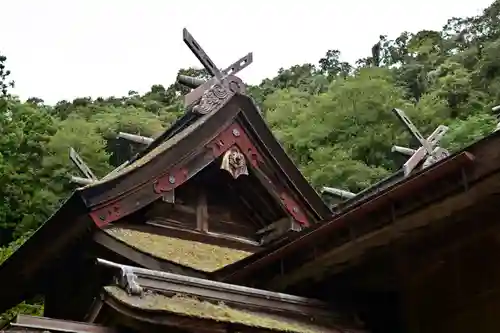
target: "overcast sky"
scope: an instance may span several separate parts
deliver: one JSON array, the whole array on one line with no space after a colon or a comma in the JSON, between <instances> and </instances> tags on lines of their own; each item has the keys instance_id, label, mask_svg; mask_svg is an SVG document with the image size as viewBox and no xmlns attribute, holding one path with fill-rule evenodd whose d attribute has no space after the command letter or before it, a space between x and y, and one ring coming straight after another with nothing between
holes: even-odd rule
<instances>
[{"instance_id":1,"label":"overcast sky","mask_svg":"<svg viewBox=\"0 0 500 333\"><path fill-rule=\"evenodd\" d=\"M493 0L458 1L454 0L309 0L305 1L255 0L251 1L209 0L174 1L156 0L0 0L2 27L0 38L0 52L6 55L17 86L14 92L24 99L34 96L39 97L52 104L59 100L85 96L123 96L130 90L145 92L154 84L168 85L172 83L179 68L200 65L182 41L182 28L187 28L219 67L225 67L250 51L254 51L254 63L239 75L249 83L258 83L261 79L274 75L279 68L307 62L316 63L328 49L340 49L344 60L352 61L370 55L371 47L382 33L396 38L403 30L440 29L450 17L476 15Z\"/></svg>"}]
</instances>

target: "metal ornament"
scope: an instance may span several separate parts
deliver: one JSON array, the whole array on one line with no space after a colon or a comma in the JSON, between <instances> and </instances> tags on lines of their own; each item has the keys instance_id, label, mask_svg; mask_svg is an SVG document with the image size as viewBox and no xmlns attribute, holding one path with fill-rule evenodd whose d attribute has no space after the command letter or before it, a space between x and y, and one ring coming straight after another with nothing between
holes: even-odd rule
<instances>
[{"instance_id":1,"label":"metal ornament","mask_svg":"<svg viewBox=\"0 0 500 333\"><path fill-rule=\"evenodd\" d=\"M242 175L249 175L245 157L235 146L227 151L225 153L222 158L221 169L225 170L230 173L233 178L236 179Z\"/></svg>"},{"instance_id":2,"label":"metal ornament","mask_svg":"<svg viewBox=\"0 0 500 333\"><path fill-rule=\"evenodd\" d=\"M107 267L112 268L118 269L121 273L115 277L116 284L125 290L126 290L128 294L133 295L143 295L143 288L139 285L137 276L134 271L133 267L119 264L106 260L98 258L97 260L97 264Z\"/></svg>"}]
</instances>

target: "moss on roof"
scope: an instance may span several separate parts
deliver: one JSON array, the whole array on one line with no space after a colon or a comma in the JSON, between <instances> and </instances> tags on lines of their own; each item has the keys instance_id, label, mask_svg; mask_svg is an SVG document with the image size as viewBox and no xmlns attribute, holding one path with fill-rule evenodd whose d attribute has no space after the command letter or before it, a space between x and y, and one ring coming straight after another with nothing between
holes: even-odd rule
<instances>
[{"instance_id":1,"label":"moss on roof","mask_svg":"<svg viewBox=\"0 0 500 333\"><path fill-rule=\"evenodd\" d=\"M201 271L212 272L242 259L251 255L252 253L240 250L192 241L134 230L113 227L105 230L108 234L117 239L136 249L149 254L157 258L166 260Z\"/></svg>"},{"instance_id":2,"label":"moss on roof","mask_svg":"<svg viewBox=\"0 0 500 333\"><path fill-rule=\"evenodd\" d=\"M327 331L327 329L312 324L299 322L291 319L272 315L241 310L230 307L222 303L215 304L197 299L193 297L182 295L176 295L172 297L168 297L164 295L148 292L140 296L131 296L119 287L113 286L108 286L104 289L115 299L132 307L150 311L162 311L190 317L212 320L219 322L239 324L257 328L261 328L283 332L304 333L318 333Z\"/></svg>"}]
</instances>

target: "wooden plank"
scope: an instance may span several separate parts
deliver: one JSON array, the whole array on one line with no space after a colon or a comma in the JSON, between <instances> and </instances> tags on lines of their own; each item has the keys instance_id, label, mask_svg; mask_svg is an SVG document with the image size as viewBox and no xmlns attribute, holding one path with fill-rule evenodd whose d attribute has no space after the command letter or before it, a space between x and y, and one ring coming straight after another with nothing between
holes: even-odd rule
<instances>
[{"instance_id":1,"label":"wooden plank","mask_svg":"<svg viewBox=\"0 0 500 333\"><path fill-rule=\"evenodd\" d=\"M218 246L236 249L251 252L255 252L260 250L259 243L251 240L218 233L209 231L205 233L194 230L176 227L152 220L153 221L147 221L145 225L122 224L121 227L159 235L163 235L169 237L174 237L187 240L216 245Z\"/></svg>"},{"instance_id":2,"label":"wooden plank","mask_svg":"<svg viewBox=\"0 0 500 333\"><path fill-rule=\"evenodd\" d=\"M196 212L196 220L197 230L203 232L207 232L208 230L208 213L207 202L206 193L204 189L200 189L198 193Z\"/></svg>"},{"instance_id":3,"label":"wooden plank","mask_svg":"<svg viewBox=\"0 0 500 333\"><path fill-rule=\"evenodd\" d=\"M294 229L296 222L290 217L285 217L269 225L268 226L257 231L257 234L261 236L262 240L261 239L262 244L266 244L274 240L275 240Z\"/></svg>"},{"instance_id":4,"label":"wooden plank","mask_svg":"<svg viewBox=\"0 0 500 333\"><path fill-rule=\"evenodd\" d=\"M220 219L215 216L211 215L208 220L209 226L209 231L212 233L218 233L230 235L233 235L240 238L244 238L255 241L256 240L255 233L255 228L253 228L247 224L244 223L247 221L235 221Z\"/></svg>"},{"instance_id":5,"label":"wooden plank","mask_svg":"<svg viewBox=\"0 0 500 333\"><path fill-rule=\"evenodd\" d=\"M24 315L18 315L14 322L9 323L11 327L20 328L31 329L48 330L56 332L85 333L118 333L118 331L114 329L94 324L79 322L48 318Z\"/></svg>"}]
</instances>

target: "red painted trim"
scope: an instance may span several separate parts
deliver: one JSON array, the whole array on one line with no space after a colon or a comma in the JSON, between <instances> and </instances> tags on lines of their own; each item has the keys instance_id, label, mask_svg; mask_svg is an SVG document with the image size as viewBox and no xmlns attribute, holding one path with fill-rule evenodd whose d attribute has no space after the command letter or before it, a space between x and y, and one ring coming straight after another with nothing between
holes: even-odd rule
<instances>
[{"instance_id":1,"label":"red painted trim","mask_svg":"<svg viewBox=\"0 0 500 333\"><path fill-rule=\"evenodd\" d=\"M108 224L121 218L122 217L120 203L118 200L118 202L114 202L110 204L96 210L90 212L90 216L94 222L98 227L102 227Z\"/></svg>"},{"instance_id":2,"label":"red painted trim","mask_svg":"<svg viewBox=\"0 0 500 333\"><path fill-rule=\"evenodd\" d=\"M282 203L287 210L297 222L303 225L308 226L310 225L306 215L304 213L293 199L285 192L281 192L280 194L280 198L282 202Z\"/></svg>"},{"instance_id":3,"label":"red painted trim","mask_svg":"<svg viewBox=\"0 0 500 333\"><path fill-rule=\"evenodd\" d=\"M188 179L188 170L184 168L180 167L178 168L174 167L171 171L164 175L158 178L153 184L153 188L155 193L160 194L174 189L186 182Z\"/></svg>"},{"instance_id":4,"label":"red painted trim","mask_svg":"<svg viewBox=\"0 0 500 333\"><path fill-rule=\"evenodd\" d=\"M190 174L187 166L190 160L185 160L179 165L175 166L162 175L151 181L136 188L124 195L91 211L90 216L94 222L98 227L102 227L123 217L141 208L160 197L162 193L173 190L186 182L194 174ZM234 121L205 146L212 151L212 157L215 159L219 157L232 147L237 146L247 159L254 169L259 169L260 165L265 163L261 154L252 142L243 128L235 121ZM299 223L305 226L310 225L306 215L290 194L282 190L282 188L268 179L274 189L275 193L281 200L284 207L293 218Z\"/></svg>"},{"instance_id":5,"label":"red painted trim","mask_svg":"<svg viewBox=\"0 0 500 333\"><path fill-rule=\"evenodd\" d=\"M263 158L255 146L254 146L246 133L238 123L233 122L207 145L205 146L212 150L213 156L216 158L220 156L233 146L236 145L245 156L253 167L258 167L258 163L263 163Z\"/></svg>"},{"instance_id":6,"label":"red painted trim","mask_svg":"<svg viewBox=\"0 0 500 333\"><path fill-rule=\"evenodd\" d=\"M237 123L233 122L206 146L212 150L214 158L217 158L233 146L237 146L242 153L246 156L252 167L260 170L259 165L264 163L262 156L258 150L253 144L245 130ZM310 224L306 215L291 195L282 190L280 190L278 185L267 179L275 190L275 194L278 195L281 200L283 205L290 215L299 223L305 226L309 226Z\"/></svg>"}]
</instances>

